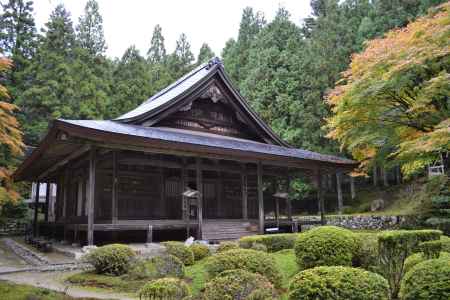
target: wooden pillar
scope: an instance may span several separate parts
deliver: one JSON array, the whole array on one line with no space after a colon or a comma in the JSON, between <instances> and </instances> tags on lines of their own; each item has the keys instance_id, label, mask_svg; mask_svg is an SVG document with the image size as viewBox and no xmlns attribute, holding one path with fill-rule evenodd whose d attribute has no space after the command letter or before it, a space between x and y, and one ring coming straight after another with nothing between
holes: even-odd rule
<instances>
[{"instance_id":1,"label":"wooden pillar","mask_svg":"<svg viewBox=\"0 0 450 300\"><path fill-rule=\"evenodd\" d=\"M290 179L289 175L286 179L287 183L287 189L288 197L286 199L286 205L288 220L291 221L292 221L292 204L291 200L289 196L291 191L290 186Z\"/></svg>"},{"instance_id":2,"label":"wooden pillar","mask_svg":"<svg viewBox=\"0 0 450 300\"><path fill-rule=\"evenodd\" d=\"M383 179L383 183L384 187L388 187L389 186L388 177L388 173L385 167L382 167L381 170L382 177Z\"/></svg>"},{"instance_id":3,"label":"wooden pillar","mask_svg":"<svg viewBox=\"0 0 450 300\"><path fill-rule=\"evenodd\" d=\"M264 218L265 218L264 213L264 209L263 188L263 167L261 162L258 162L257 167L257 183L258 197L259 227L259 232L260 234L264 234L265 230L264 225Z\"/></svg>"},{"instance_id":4,"label":"wooden pillar","mask_svg":"<svg viewBox=\"0 0 450 300\"><path fill-rule=\"evenodd\" d=\"M317 174L316 178L317 184L318 201L320 209L321 224L324 225L325 225L325 213L324 200L324 196L322 184L322 176L320 168L318 171L317 169Z\"/></svg>"},{"instance_id":5,"label":"wooden pillar","mask_svg":"<svg viewBox=\"0 0 450 300\"><path fill-rule=\"evenodd\" d=\"M67 210L69 193L70 179L69 175L69 171L66 167L66 169L64 173L63 185L64 183L63 194L63 211L62 211L64 226L63 240L66 241L67 239L67 224L68 219Z\"/></svg>"},{"instance_id":6,"label":"wooden pillar","mask_svg":"<svg viewBox=\"0 0 450 300\"><path fill-rule=\"evenodd\" d=\"M402 167L398 166L395 168L396 182L397 185L401 183L401 168Z\"/></svg>"},{"instance_id":7,"label":"wooden pillar","mask_svg":"<svg viewBox=\"0 0 450 300\"><path fill-rule=\"evenodd\" d=\"M350 176L350 186L351 194L351 198L353 201L356 197L355 182L355 180L353 176Z\"/></svg>"},{"instance_id":8,"label":"wooden pillar","mask_svg":"<svg viewBox=\"0 0 450 300\"><path fill-rule=\"evenodd\" d=\"M201 240L203 239L202 229L203 221L203 188L202 173L201 162L201 158L197 157L196 160L196 179L198 195L197 200L197 206L198 214L197 212L198 220L198 239Z\"/></svg>"},{"instance_id":9,"label":"wooden pillar","mask_svg":"<svg viewBox=\"0 0 450 300\"><path fill-rule=\"evenodd\" d=\"M184 157L182 158L180 178L181 183L181 187L182 215L182 219L186 221L189 221L189 209L186 197L185 198L184 193L186 189L187 184L186 179L186 161ZM187 227L187 234L189 238L189 227Z\"/></svg>"},{"instance_id":10,"label":"wooden pillar","mask_svg":"<svg viewBox=\"0 0 450 300\"><path fill-rule=\"evenodd\" d=\"M147 234L147 241L145 242L149 243L152 243L153 241L153 225L148 225Z\"/></svg>"},{"instance_id":11,"label":"wooden pillar","mask_svg":"<svg viewBox=\"0 0 450 300\"><path fill-rule=\"evenodd\" d=\"M46 192L45 205L44 218L45 222L48 222L49 216L49 212L50 196L51 190L50 188L51 184L52 183L48 182L46 184Z\"/></svg>"},{"instance_id":12,"label":"wooden pillar","mask_svg":"<svg viewBox=\"0 0 450 300\"><path fill-rule=\"evenodd\" d=\"M96 149L91 147L89 155L89 187L88 210L88 230L87 235L88 245L90 246L94 244L94 215L95 193L96 171Z\"/></svg>"},{"instance_id":13,"label":"wooden pillar","mask_svg":"<svg viewBox=\"0 0 450 300\"><path fill-rule=\"evenodd\" d=\"M118 219L118 181L117 170L118 172L117 165L117 151L113 151L112 154L113 162L113 166L112 187L112 201L111 205L112 223L116 223Z\"/></svg>"},{"instance_id":14,"label":"wooden pillar","mask_svg":"<svg viewBox=\"0 0 450 300\"><path fill-rule=\"evenodd\" d=\"M276 227L279 227L279 199L278 197L274 197L272 196L274 199L274 210L276 225ZM274 189L274 193L277 193L278 191L277 181L276 178L272 181L272 184Z\"/></svg>"},{"instance_id":15,"label":"wooden pillar","mask_svg":"<svg viewBox=\"0 0 450 300\"><path fill-rule=\"evenodd\" d=\"M40 182L36 182L35 199L34 211L33 228L33 236L36 237L38 236L38 212L39 198Z\"/></svg>"},{"instance_id":16,"label":"wooden pillar","mask_svg":"<svg viewBox=\"0 0 450 300\"><path fill-rule=\"evenodd\" d=\"M242 218L247 221L248 217L248 182L247 177L246 168L245 164L242 165L241 180L242 200Z\"/></svg>"},{"instance_id":17,"label":"wooden pillar","mask_svg":"<svg viewBox=\"0 0 450 300\"><path fill-rule=\"evenodd\" d=\"M339 170L336 174L337 195L338 199L338 214L342 214L343 206L343 202L342 183L342 174Z\"/></svg>"},{"instance_id":18,"label":"wooden pillar","mask_svg":"<svg viewBox=\"0 0 450 300\"><path fill-rule=\"evenodd\" d=\"M378 183L377 165L375 164L373 167L373 183L374 187L377 187Z\"/></svg>"}]
</instances>

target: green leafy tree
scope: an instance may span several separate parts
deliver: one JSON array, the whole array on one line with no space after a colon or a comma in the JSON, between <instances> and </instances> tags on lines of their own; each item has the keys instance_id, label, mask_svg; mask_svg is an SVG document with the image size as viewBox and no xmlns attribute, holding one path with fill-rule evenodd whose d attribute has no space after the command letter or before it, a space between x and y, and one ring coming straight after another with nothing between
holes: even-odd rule
<instances>
[{"instance_id":1,"label":"green leafy tree","mask_svg":"<svg viewBox=\"0 0 450 300\"><path fill-rule=\"evenodd\" d=\"M391 31L382 39L376 39L369 42L365 51L353 56L351 66L344 74L344 80L330 93L329 102L335 114L328 120L329 136L340 142L342 147L351 152L356 159L360 160L366 171L377 159L395 164L401 164L403 172L408 175L420 171L428 164L433 162L441 153L450 150L450 109L449 104L450 96L450 46L448 32L448 21L450 13L450 2L434 10L426 17L421 18L402 29Z\"/></svg>"},{"instance_id":2,"label":"green leafy tree","mask_svg":"<svg viewBox=\"0 0 450 300\"><path fill-rule=\"evenodd\" d=\"M79 23L76 29L77 33L77 39L79 44L82 48L87 50L91 55L95 56L100 55L104 53L106 49L106 44L104 36L103 25L103 20L101 15L100 15L98 2L95 0L89 0L86 4L84 11L84 15L79 18Z\"/></svg>"},{"instance_id":3,"label":"green leafy tree","mask_svg":"<svg viewBox=\"0 0 450 300\"><path fill-rule=\"evenodd\" d=\"M215 54L212 50L207 43L203 43L199 51L199 53L197 59L197 65L199 65L206 62L215 56Z\"/></svg>"}]
</instances>

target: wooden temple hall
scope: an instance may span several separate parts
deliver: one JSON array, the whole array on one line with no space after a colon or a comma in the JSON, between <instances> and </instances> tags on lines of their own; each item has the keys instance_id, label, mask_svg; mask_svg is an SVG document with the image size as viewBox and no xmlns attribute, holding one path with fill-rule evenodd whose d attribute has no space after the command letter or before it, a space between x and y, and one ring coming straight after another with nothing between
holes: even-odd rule
<instances>
[{"instance_id":1,"label":"wooden temple hall","mask_svg":"<svg viewBox=\"0 0 450 300\"><path fill-rule=\"evenodd\" d=\"M290 180L301 174L311 177L319 189L318 198L324 208L320 180L324 174L349 171L355 167L355 161L293 148L279 138L258 116L233 86L218 58L198 67L144 102L136 108L113 120L55 120L42 142L25 160L14 174L15 180L49 183L56 187L56 193L47 193L44 209L46 222L35 224L34 233L57 235L65 239L91 245L100 241L105 236L112 238L135 234L145 241L172 239L176 236L181 239L191 235L197 238L210 241L237 238L246 234L265 233L267 228L292 228L291 202L288 196Z\"/></svg>"}]
</instances>

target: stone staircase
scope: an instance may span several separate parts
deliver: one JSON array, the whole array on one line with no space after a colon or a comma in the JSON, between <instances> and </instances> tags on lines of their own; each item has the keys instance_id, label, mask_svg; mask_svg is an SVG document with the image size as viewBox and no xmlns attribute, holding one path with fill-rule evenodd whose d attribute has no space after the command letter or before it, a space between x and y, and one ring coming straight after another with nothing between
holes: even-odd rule
<instances>
[{"instance_id":1,"label":"stone staircase","mask_svg":"<svg viewBox=\"0 0 450 300\"><path fill-rule=\"evenodd\" d=\"M213 241L234 240L246 236L257 234L257 227L252 223L246 220L203 220L203 240Z\"/></svg>"}]
</instances>

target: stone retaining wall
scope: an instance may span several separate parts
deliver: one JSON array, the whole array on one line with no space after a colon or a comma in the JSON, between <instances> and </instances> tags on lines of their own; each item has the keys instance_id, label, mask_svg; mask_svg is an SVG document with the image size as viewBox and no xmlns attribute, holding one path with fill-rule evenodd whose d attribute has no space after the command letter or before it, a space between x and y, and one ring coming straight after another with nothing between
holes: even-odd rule
<instances>
[{"instance_id":1,"label":"stone retaining wall","mask_svg":"<svg viewBox=\"0 0 450 300\"><path fill-rule=\"evenodd\" d=\"M338 216L332 215L334 216L326 216L326 221L327 225L339 226L350 229L377 230L384 230L404 228L412 228L416 226L420 223L419 217L413 216L389 216L367 215L355 216L346 215ZM320 216L297 217L298 221L301 221L304 217L306 221L307 220L313 220L320 221ZM315 226L308 225L303 225L302 228L303 230Z\"/></svg>"},{"instance_id":2,"label":"stone retaining wall","mask_svg":"<svg viewBox=\"0 0 450 300\"><path fill-rule=\"evenodd\" d=\"M26 226L26 223L22 220L12 219L8 219L6 220L2 220L0 223L0 237L3 236L25 235Z\"/></svg>"}]
</instances>

